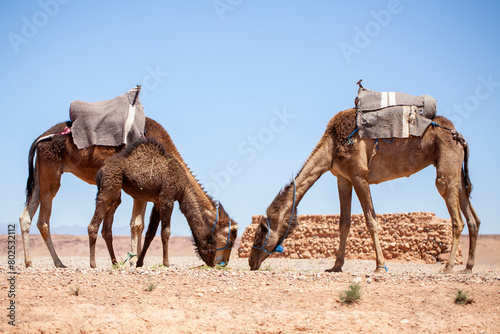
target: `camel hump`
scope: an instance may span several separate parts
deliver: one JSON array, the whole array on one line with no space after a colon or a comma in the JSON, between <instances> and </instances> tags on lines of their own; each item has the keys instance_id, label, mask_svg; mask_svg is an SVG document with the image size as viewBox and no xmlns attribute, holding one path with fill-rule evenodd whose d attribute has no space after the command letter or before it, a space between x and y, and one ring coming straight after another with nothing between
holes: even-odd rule
<instances>
[{"instance_id":1,"label":"camel hump","mask_svg":"<svg viewBox=\"0 0 500 334\"><path fill-rule=\"evenodd\" d=\"M140 151L147 155L163 156L167 159L178 161L175 156L167 152L164 146L158 141L154 139L148 138L141 138L125 148L120 154L127 157L136 152Z\"/></svg>"},{"instance_id":2,"label":"camel hump","mask_svg":"<svg viewBox=\"0 0 500 334\"><path fill-rule=\"evenodd\" d=\"M105 146L119 146L130 143L140 138L144 134L145 120L145 116L144 111L139 99L140 85L133 88L126 93L109 100L94 102L75 101L71 102L69 112L72 123L72 132L73 140L78 148L81 149L96 145Z\"/></svg>"},{"instance_id":3,"label":"camel hump","mask_svg":"<svg viewBox=\"0 0 500 334\"><path fill-rule=\"evenodd\" d=\"M356 121L359 132L361 138L407 138L411 136L422 136L437 114L437 104L435 99L428 95L416 96L404 93L396 92L380 92L367 89L360 85L356 102L356 106L357 114Z\"/></svg>"}]
</instances>

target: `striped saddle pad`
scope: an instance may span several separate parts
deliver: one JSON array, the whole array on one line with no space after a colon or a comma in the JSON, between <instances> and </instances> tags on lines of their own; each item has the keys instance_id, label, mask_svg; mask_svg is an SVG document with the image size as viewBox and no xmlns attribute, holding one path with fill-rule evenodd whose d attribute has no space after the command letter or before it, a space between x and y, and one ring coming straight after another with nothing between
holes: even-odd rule
<instances>
[{"instance_id":1,"label":"striped saddle pad","mask_svg":"<svg viewBox=\"0 0 500 334\"><path fill-rule=\"evenodd\" d=\"M431 120L436 117L437 107L436 100L429 95L416 96L408 94L396 92L378 92L361 87L358 89L358 95L356 99L356 107L357 113L356 120L360 138L407 138L411 136L422 136L426 129L432 122Z\"/></svg>"}]
</instances>

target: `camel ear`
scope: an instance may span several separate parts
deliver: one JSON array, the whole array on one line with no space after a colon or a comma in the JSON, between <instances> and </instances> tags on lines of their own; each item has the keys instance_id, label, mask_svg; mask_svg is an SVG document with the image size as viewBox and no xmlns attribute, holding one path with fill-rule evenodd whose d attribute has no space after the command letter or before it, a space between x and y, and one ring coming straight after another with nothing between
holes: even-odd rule
<instances>
[{"instance_id":1,"label":"camel ear","mask_svg":"<svg viewBox=\"0 0 500 334\"><path fill-rule=\"evenodd\" d=\"M235 224L236 225L235 227L231 226L230 235L231 233L231 238L234 239L237 237L238 227L238 226L239 225Z\"/></svg>"},{"instance_id":2,"label":"camel ear","mask_svg":"<svg viewBox=\"0 0 500 334\"><path fill-rule=\"evenodd\" d=\"M263 220L260 224L261 227L263 232L266 233L270 232L269 231L267 224L266 224Z\"/></svg>"}]
</instances>

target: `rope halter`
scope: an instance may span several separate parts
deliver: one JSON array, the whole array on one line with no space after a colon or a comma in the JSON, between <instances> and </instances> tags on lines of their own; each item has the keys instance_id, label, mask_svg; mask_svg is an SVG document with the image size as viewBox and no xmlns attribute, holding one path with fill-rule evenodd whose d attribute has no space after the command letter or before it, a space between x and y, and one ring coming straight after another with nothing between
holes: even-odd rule
<instances>
[{"instance_id":1,"label":"rope halter","mask_svg":"<svg viewBox=\"0 0 500 334\"><path fill-rule=\"evenodd\" d=\"M294 190L293 195L293 199L292 210L290 220L286 231L283 237L276 247L272 252L267 251L265 248L267 244L270 234L270 223L268 218L266 218L267 223L268 231L266 239L264 243L261 247L252 246L252 248L256 249L263 250L266 254L271 255L276 252L279 253L283 253L284 249L282 245L289 231L290 227L292 223L295 207L296 195L296 188L295 181L293 181L293 188Z\"/></svg>"}]
</instances>

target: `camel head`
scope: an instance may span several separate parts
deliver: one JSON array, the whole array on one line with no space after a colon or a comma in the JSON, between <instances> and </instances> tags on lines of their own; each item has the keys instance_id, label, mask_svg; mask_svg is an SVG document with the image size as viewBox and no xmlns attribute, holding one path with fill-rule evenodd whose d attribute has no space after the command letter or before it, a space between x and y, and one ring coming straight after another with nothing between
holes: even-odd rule
<instances>
[{"instance_id":1,"label":"camel head","mask_svg":"<svg viewBox=\"0 0 500 334\"><path fill-rule=\"evenodd\" d=\"M237 236L238 224L233 220L229 216L225 211L221 204L219 204L219 214L218 219L213 229L214 235L216 242L216 250L215 261L217 265L224 266L228 264L234 243Z\"/></svg>"},{"instance_id":2,"label":"camel head","mask_svg":"<svg viewBox=\"0 0 500 334\"><path fill-rule=\"evenodd\" d=\"M270 217L268 218L262 218L255 232L254 243L251 250L249 258L249 263L251 270L258 270L265 259L274 253L282 253L284 249L282 244L288 233L290 231L298 225L296 212L292 217L288 217L288 219L283 219L280 225L272 221L278 221Z\"/></svg>"},{"instance_id":3,"label":"camel head","mask_svg":"<svg viewBox=\"0 0 500 334\"><path fill-rule=\"evenodd\" d=\"M265 259L275 251L278 246L279 238L278 234L276 233L276 229L273 230L270 226L272 225L270 221L268 225L268 218L263 217L260 222L255 232L254 243L251 250L249 258L249 264L251 270L258 270Z\"/></svg>"},{"instance_id":4,"label":"camel head","mask_svg":"<svg viewBox=\"0 0 500 334\"><path fill-rule=\"evenodd\" d=\"M260 220L259 225L255 231L255 236L254 241L248 262L250 265L250 270L258 270L263 261L270 255L276 252L283 253L283 242L290 232L298 225L297 218L297 204L295 196L295 182L293 181L281 190L267 209L267 217Z\"/></svg>"},{"instance_id":5,"label":"camel head","mask_svg":"<svg viewBox=\"0 0 500 334\"><path fill-rule=\"evenodd\" d=\"M255 232L254 243L249 258L249 263L251 270L258 270L264 260L275 252L282 253L283 249L282 243L288 235L298 224L295 197L295 184L293 183L285 187L276 197L267 210L267 217L262 218Z\"/></svg>"},{"instance_id":6,"label":"camel head","mask_svg":"<svg viewBox=\"0 0 500 334\"><path fill-rule=\"evenodd\" d=\"M194 245L195 243L195 250L200 257L205 263L208 267L215 267L216 241L211 233L201 240L197 238L193 235L195 240Z\"/></svg>"}]
</instances>

